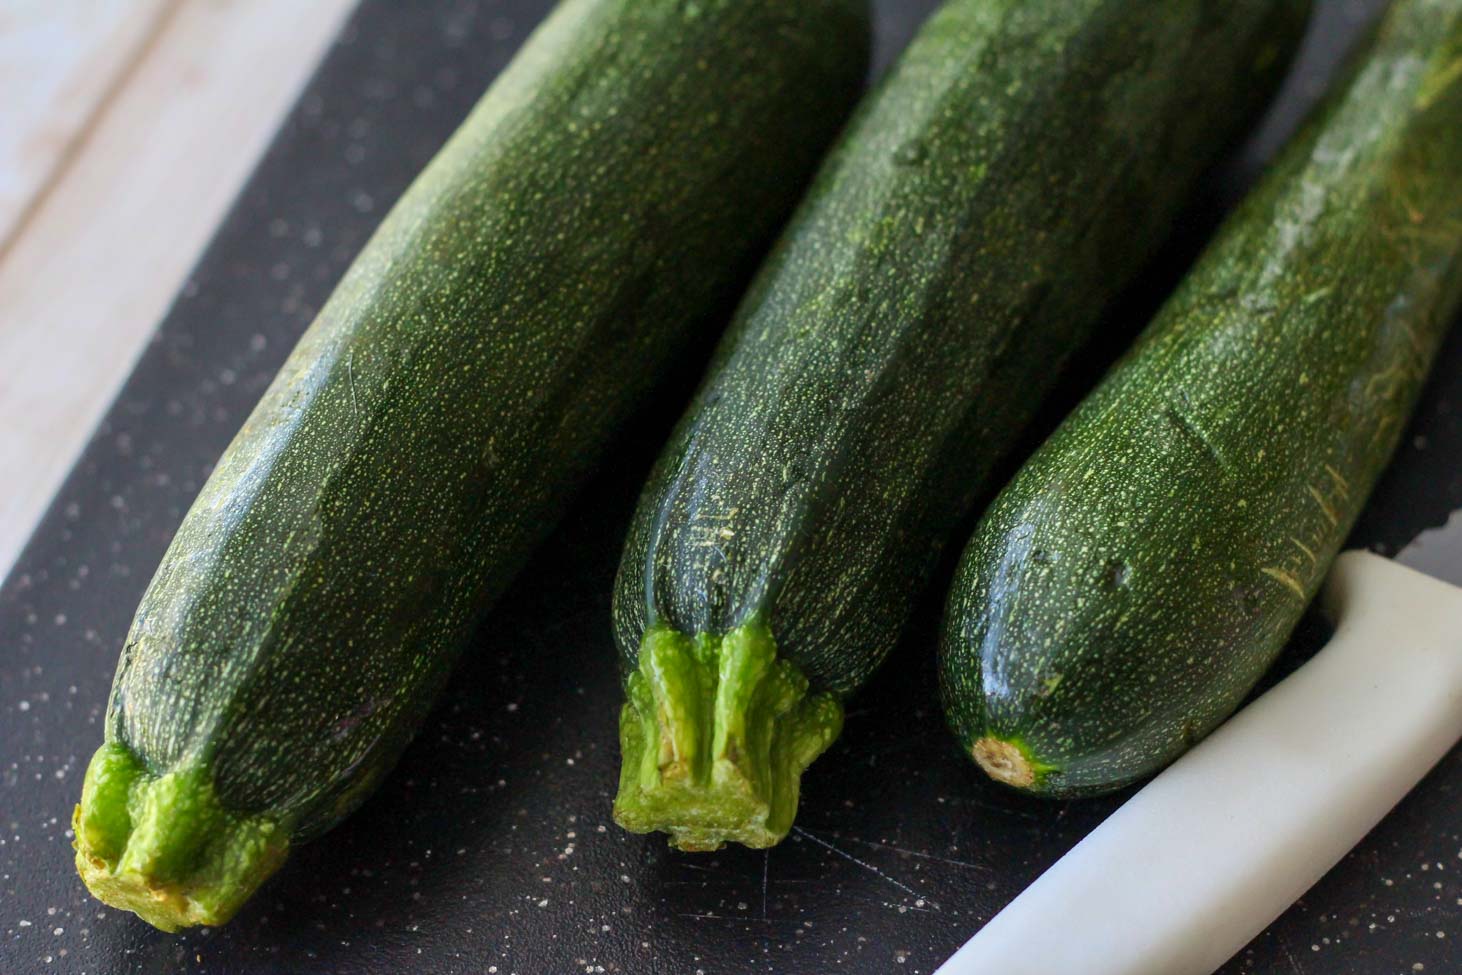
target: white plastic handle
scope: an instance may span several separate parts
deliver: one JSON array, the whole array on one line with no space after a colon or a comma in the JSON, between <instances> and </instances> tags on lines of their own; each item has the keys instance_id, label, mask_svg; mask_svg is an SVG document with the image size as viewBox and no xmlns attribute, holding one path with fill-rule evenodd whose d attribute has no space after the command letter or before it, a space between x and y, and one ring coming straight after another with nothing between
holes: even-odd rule
<instances>
[{"instance_id":1,"label":"white plastic handle","mask_svg":"<svg viewBox=\"0 0 1462 975\"><path fill-rule=\"evenodd\" d=\"M1246 708L1157 777L1020 895L937 972L948 975L1210 975L1270 924L1364 837L1462 736L1462 590L1373 555L1355 552L1340 556L1325 587L1324 606L1338 627L1331 641L1315 658Z\"/></svg>"}]
</instances>

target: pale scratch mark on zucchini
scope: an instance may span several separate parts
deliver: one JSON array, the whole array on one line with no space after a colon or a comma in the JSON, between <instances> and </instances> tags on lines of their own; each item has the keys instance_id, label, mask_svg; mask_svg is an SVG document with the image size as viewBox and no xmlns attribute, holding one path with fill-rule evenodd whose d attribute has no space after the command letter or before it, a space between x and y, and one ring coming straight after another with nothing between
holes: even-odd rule
<instances>
[{"instance_id":1,"label":"pale scratch mark on zucchini","mask_svg":"<svg viewBox=\"0 0 1462 975\"><path fill-rule=\"evenodd\" d=\"M1462 79L1462 57L1455 59L1439 72L1430 76L1425 82L1415 104L1421 109L1425 110L1431 107L1439 97L1446 93L1448 89Z\"/></svg>"},{"instance_id":2,"label":"pale scratch mark on zucchini","mask_svg":"<svg viewBox=\"0 0 1462 975\"><path fill-rule=\"evenodd\" d=\"M1350 493L1350 486L1348 480L1337 470L1332 466L1327 463L1322 465L1324 469L1334 482L1338 491L1343 498L1348 498Z\"/></svg>"},{"instance_id":3,"label":"pale scratch mark on zucchini","mask_svg":"<svg viewBox=\"0 0 1462 975\"><path fill-rule=\"evenodd\" d=\"M1339 518L1334 508L1324 497L1321 493L1312 486L1307 486L1307 490L1310 496L1315 502L1332 528L1337 527L1339 523Z\"/></svg>"},{"instance_id":4,"label":"pale scratch mark on zucchini","mask_svg":"<svg viewBox=\"0 0 1462 975\"><path fill-rule=\"evenodd\" d=\"M1300 582L1291 574L1282 569L1275 567L1266 567L1261 569L1262 573L1277 581L1292 591L1302 599L1306 598L1304 589Z\"/></svg>"},{"instance_id":5,"label":"pale scratch mark on zucchini","mask_svg":"<svg viewBox=\"0 0 1462 975\"><path fill-rule=\"evenodd\" d=\"M1429 251L1448 250L1456 232L1455 222L1442 218L1435 218L1425 209L1427 205L1424 201L1414 204L1408 197L1408 188L1392 188L1396 206L1400 213L1400 226L1382 232L1384 240L1403 251L1410 262L1419 266L1427 262Z\"/></svg>"},{"instance_id":6,"label":"pale scratch mark on zucchini","mask_svg":"<svg viewBox=\"0 0 1462 975\"><path fill-rule=\"evenodd\" d=\"M1288 539L1308 558L1312 568L1318 567L1318 559L1314 551L1307 546L1298 539L1292 536Z\"/></svg>"},{"instance_id":7,"label":"pale scratch mark on zucchini","mask_svg":"<svg viewBox=\"0 0 1462 975\"><path fill-rule=\"evenodd\" d=\"M352 417L358 421L360 416L357 399L355 381L353 370L353 348L347 351L347 375L352 407Z\"/></svg>"},{"instance_id":8,"label":"pale scratch mark on zucchini","mask_svg":"<svg viewBox=\"0 0 1462 975\"><path fill-rule=\"evenodd\" d=\"M1408 387L1413 378L1414 369L1408 369L1405 363L1397 362L1375 375L1367 382L1366 395L1368 399L1390 402L1397 400L1399 391Z\"/></svg>"},{"instance_id":9,"label":"pale scratch mark on zucchini","mask_svg":"<svg viewBox=\"0 0 1462 975\"><path fill-rule=\"evenodd\" d=\"M1398 423L1397 418L1389 414L1380 418L1372 435L1371 442L1371 447L1373 448L1383 441L1390 432Z\"/></svg>"},{"instance_id":10,"label":"pale scratch mark on zucchini","mask_svg":"<svg viewBox=\"0 0 1462 975\"><path fill-rule=\"evenodd\" d=\"M1201 453L1207 457L1221 472L1228 475L1231 471L1231 465L1204 430L1188 416L1183 409L1170 403L1165 405L1163 413L1183 436L1187 440Z\"/></svg>"},{"instance_id":11,"label":"pale scratch mark on zucchini","mask_svg":"<svg viewBox=\"0 0 1462 975\"><path fill-rule=\"evenodd\" d=\"M1426 349L1412 324L1405 321L1396 321L1395 326L1405 337L1414 356L1421 357L1425 355ZM1424 375L1425 367L1416 366L1413 373Z\"/></svg>"},{"instance_id":12,"label":"pale scratch mark on zucchini","mask_svg":"<svg viewBox=\"0 0 1462 975\"><path fill-rule=\"evenodd\" d=\"M721 543L733 539L736 535L736 519L739 509L733 508L725 512L697 512L693 522L687 526L688 532L696 539L693 544L697 547L715 550L724 558L726 554L720 549Z\"/></svg>"},{"instance_id":13,"label":"pale scratch mark on zucchini","mask_svg":"<svg viewBox=\"0 0 1462 975\"><path fill-rule=\"evenodd\" d=\"M1413 227L1420 227L1425 221L1425 213L1415 205L1404 195L1398 193L1398 201L1400 206L1404 211L1407 219ZM1416 232L1405 234L1409 240L1419 243L1421 239Z\"/></svg>"}]
</instances>

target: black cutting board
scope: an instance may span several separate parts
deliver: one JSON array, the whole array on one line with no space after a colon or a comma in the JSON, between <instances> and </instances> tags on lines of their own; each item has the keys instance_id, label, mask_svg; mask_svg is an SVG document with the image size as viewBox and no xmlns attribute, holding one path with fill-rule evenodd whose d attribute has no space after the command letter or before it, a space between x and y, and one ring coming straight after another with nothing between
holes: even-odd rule
<instances>
[{"instance_id":1,"label":"black cutting board","mask_svg":"<svg viewBox=\"0 0 1462 975\"><path fill-rule=\"evenodd\" d=\"M69 819L99 728L118 647L144 585L209 469L366 236L549 6L545 0L365 1L315 76L0 592L0 972L459 973L927 973L1118 804L1122 797L1063 805L1027 800L992 788L952 746L934 703L929 623L910 633L901 665L852 702L843 739L809 771L795 834L772 852L669 853L662 838L625 835L609 819L617 766L617 669L607 627L610 585L632 499L685 389L669 391L645 416L480 636L437 711L376 798L336 831L299 851L239 917L224 929L169 936L89 898L71 867ZM1455 752L1341 865L1225 971L1302 975L1454 975L1462 970L1462 756ZM1302 65L1261 135L1212 177L1163 258L1113 317L1106 339L1072 375L1067 402L1147 316L1220 214L1315 96L1376 2L1323 1ZM1413 429L1354 539L1387 552L1462 503L1462 334L1447 347ZM880 2L881 64L905 42L933 0ZM1281 670L1301 660L1322 634L1302 635Z\"/></svg>"}]
</instances>

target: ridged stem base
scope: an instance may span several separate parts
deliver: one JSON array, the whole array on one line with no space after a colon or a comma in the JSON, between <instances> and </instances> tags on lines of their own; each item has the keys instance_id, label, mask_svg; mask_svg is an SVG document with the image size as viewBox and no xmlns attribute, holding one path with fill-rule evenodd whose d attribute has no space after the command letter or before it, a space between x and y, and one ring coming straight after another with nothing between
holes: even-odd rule
<instances>
[{"instance_id":1,"label":"ridged stem base","mask_svg":"<svg viewBox=\"0 0 1462 975\"><path fill-rule=\"evenodd\" d=\"M288 852L288 831L267 818L239 816L220 807L207 769L202 767L153 774L124 746L114 742L102 745L91 761L83 784L82 799L73 816L77 870L93 895L111 906L132 911L157 928L171 932L190 926L224 924L283 862Z\"/></svg>"},{"instance_id":2,"label":"ridged stem base","mask_svg":"<svg viewBox=\"0 0 1462 975\"><path fill-rule=\"evenodd\" d=\"M772 635L761 624L749 624L721 636L688 636L666 628L651 629L643 639L637 669L630 675L620 723L622 771L613 813L618 824L633 832L665 831L672 846L687 851L711 851L733 841L754 848L768 848L786 837L796 814L802 772L834 741L842 726L842 706L831 694L807 694L808 681L790 661L778 659Z\"/></svg>"}]
</instances>

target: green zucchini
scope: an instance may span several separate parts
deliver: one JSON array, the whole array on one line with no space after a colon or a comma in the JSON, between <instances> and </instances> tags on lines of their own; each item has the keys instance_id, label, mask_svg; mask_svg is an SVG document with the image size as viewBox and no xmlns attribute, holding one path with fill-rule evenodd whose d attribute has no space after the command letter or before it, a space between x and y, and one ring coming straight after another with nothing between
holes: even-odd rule
<instances>
[{"instance_id":1,"label":"green zucchini","mask_svg":"<svg viewBox=\"0 0 1462 975\"><path fill-rule=\"evenodd\" d=\"M226 453L181 527L143 599L121 655L101 747L90 764L75 822L78 869L96 895L165 929L225 922L298 843L325 831L360 804L401 754L485 607L507 584L645 392L724 313L862 89L870 35L864 0L566 0L548 19L381 225Z\"/></svg>"},{"instance_id":2,"label":"green zucchini","mask_svg":"<svg viewBox=\"0 0 1462 975\"><path fill-rule=\"evenodd\" d=\"M1462 292L1462 5L1455 0L1398 0L1352 78L1284 152L1273 170L1233 216L1137 344L1018 474L985 516L962 558L944 625L941 678L948 718L961 743L993 778L1036 794L1065 797L1113 790L1162 768L1231 713L1275 659L1315 592L1397 442Z\"/></svg>"},{"instance_id":3,"label":"green zucchini","mask_svg":"<svg viewBox=\"0 0 1462 975\"><path fill-rule=\"evenodd\" d=\"M621 726L623 765L614 815L630 831L664 830L681 850L713 849L729 840L761 848L779 842L793 823L801 773L840 731L842 698L858 688L891 650L942 543L969 510L987 475L1031 417L1067 357L1087 338L1107 302L1153 252L1198 173L1265 100L1303 29L1308 5L1299 0L952 0L936 13L853 123L748 296L708 376L644 491L619 573L614 612L616 638L629 672Z\"/></svg>"}]
</instances>

